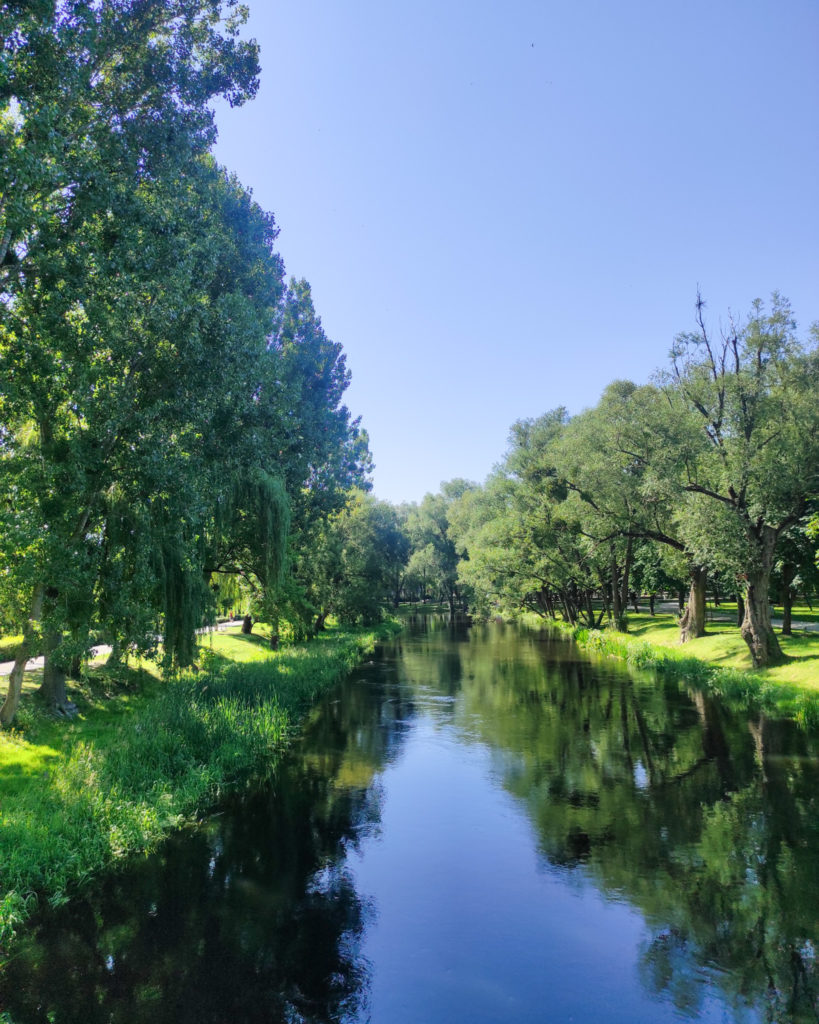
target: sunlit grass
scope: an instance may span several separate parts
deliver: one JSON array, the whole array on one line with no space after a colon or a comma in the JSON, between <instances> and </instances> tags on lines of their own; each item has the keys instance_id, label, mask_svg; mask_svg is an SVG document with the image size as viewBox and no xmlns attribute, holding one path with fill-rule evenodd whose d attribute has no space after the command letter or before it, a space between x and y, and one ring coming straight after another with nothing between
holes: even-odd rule
<instances>
[{"instance_id":1,"label":"sunlit grass","mask_svg":"<svg viewBox=\"0 0 819 1024\"><path fill-rule=\"evenodd\" d=\"M18 647L23 641L23 635L10 636L0 637L0 662L5 662L14 660Z\"/></svg>"},{"instance_id":2,"label":"sunlit grass","mask_svg":"<svg viewBox=\"0 0 819 1024\"><path fill-rule=\"evenodd\" d=\"M718 667L752 672L768 682L796 684L808 690L819 691L819 633L795 629L793 636L783 636L776 630L778 640L785 656L785 663L754 671L749 650L734 623L711 620L706 625L706 636L690 641L684 645L679 644L679 628L673 615L652 616L632 613L629 617L629 636L643 640L653 645L675 650L689 657L695 657Z\"/></svg>"}]
</instances>

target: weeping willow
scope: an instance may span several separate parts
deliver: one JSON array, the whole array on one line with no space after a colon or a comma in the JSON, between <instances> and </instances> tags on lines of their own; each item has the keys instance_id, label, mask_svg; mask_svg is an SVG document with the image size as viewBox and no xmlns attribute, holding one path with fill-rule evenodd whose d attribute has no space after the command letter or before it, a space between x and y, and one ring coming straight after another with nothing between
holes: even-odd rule
<instances>
[{"instance_id":1,"label":"weeping willow","mask_svg":"<svg viewBox=\"0 0 819 1024\"><path fill-rule=\"evenodd\" d=\"M229 549L243 565L243 571L253 573L266 593L275 592L285 574L290 516L289 504L284 486L276 477L259 470L228 480L214 505L203 504L196 514L173 509L164 502L128 503L121 494L112 495L108 518L106 542L112 549L104 561L102 611L113 633L129 640L147 628L146 617L160 615L165 665L182 669L196 659L196 633L213 609L215 599L209 583L215 548Z\"/></svg>"},{"instance_id":2,"label":"weeping willow","mask_svg":"<svg viewBox=\"0 0 819 1024\"><path fill-rule=\"evenodd\" d=\"M194 663L196 651L196 630L200 627L211 600L211 595L203 572L204 546L201 542L191 545L185 542L183 529L175 536L164 536L160 550L160 561L162 577L165 662L169 665L184 667Z\"/></svg>"},{"instance_id":3,"label":"weeping willow","mask_svg":"<svg viewBox=\"0 0 819 1024\"><path fill-rule=\"evenodd\" d=\"M285 488L281 480L263 471L259 470L237 482L233 495L233 526L241 531L252 556L256 574L265 589L274 589L282 582L287 566L287 546L290 524L290 506Z\"/></svg>"}]
</instances>

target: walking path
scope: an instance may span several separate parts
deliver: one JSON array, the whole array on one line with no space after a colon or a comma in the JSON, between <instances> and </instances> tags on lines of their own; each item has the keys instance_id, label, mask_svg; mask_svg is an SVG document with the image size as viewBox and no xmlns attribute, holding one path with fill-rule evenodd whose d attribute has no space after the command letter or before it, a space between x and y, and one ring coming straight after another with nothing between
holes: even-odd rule
<instances>
[{"instance_id":1,"label":"walking path","mask_svg":"<svg viewBox=\"0 0 819 1024\"><path fill-rule=\"evenodd\" d=\"M196 633L205 634L211 632L224 630L230 626L242 623L240 619L217 623L215 626L202 628ZM91 648L91 660L111 653L111 647L107 645L99 645ZM25 666L25 671L31 671L43 668L45 659L41 656L29 660ZM0 663L0 676L10 675L14 665L14 660Z\"/></svg>"},{"instance_id":2,"label":"walking path","mask_svg":"<svg viewBox=\"0 0 819 1024\"><path fill-rule=\"evenodd\" d=\"M735 622L736 614L725 613L709 608L706 618L706 622ZM657 601L655 605L656 612L664 614L677 614L680 608L677 601ZM810 632L819 632L819 621L804 622L794 619L792 623L792 631L802 630ZM781 629L783 623L781 618L772 618L771 623L775 629ZM641 603L641 611L646 611L648 607Z\"/></svg>"}]
</instances>

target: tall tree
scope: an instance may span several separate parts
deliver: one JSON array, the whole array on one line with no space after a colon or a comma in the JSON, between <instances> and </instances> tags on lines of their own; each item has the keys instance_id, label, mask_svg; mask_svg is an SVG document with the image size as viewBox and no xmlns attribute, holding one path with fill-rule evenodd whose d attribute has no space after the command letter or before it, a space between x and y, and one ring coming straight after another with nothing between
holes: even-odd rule
<instances>
[{"instance_id":1,"label":"tall tree","mask_svg":"<svg viewBox=\"0 0 819 1024\"><path fill-rule=\"evenodd\" d=\"M423 556L432 583L449 605L450 613L454 614L461 599L458 578L458 566L461 555L450 527L450 511L454 503L477 485L462 479L442 483L440 492L436 494L428 493L419 505L410 511L407 522L407 529L415 552L426 552Z\"/></svg>"},{"instance_id":2,"label":"tall tree","mask_svg":"<svg viewBox=\"0 0 819 1024\"><path fill-rule=\"evenodd\" d=\"M206 202L204 224L197 200L215 190L214 170L201 159L214 135L209 100L220 95L239 103L256 89L256 46L236 40L244 11L230 0L126 0L118 4L65 1L28 5L18 24L14 5L2 5L3 73L0 88L0 130L3 134L2 257L0 320L0 409L5 426L3 482L12 537L29 547L17 551L28 592L25 634L0 719L8 724L18 705L23 664L42 622L46 654L63 670L63 630L82 631L82 604L93 589L103 545L103 510L112 482L148 478L179 493L177 473L149 470L175 449L184 459L198 440L195 410L209 345L242 311L238 293L224 303L215 297L213 228L226 228L219 201ZM46 670L46 687L57 704L65 705L60 676ZM248 326L248 317L232 327L236 337Z\"/></svg>"},{"instance_id":3,"label":"tall tree","mask_svg":"<svg viewBox=\"0 0 819 1024\"><path fill-rule=\"evenodd\" d=\"M756 667L766 665L782 657L771 623L769 589L777 542L783 531L800 520L807 510L809 497L819 490L819 409L815 400L819 381L819 358L815 345L805 347L797 340L795 323L788 303L775 292L768 309L757 299L745 321L729 318L728 328L715 337L706 326L702 298L697 300L697 331L678 335L671 353L671 369L664 382L672 416L691 417L699 424L698 442L677 452L686 500L680 515L686 545L704 565L719 560L731 562L744 592L745 612L741 630Z\"/></svg>"}]
</instances>

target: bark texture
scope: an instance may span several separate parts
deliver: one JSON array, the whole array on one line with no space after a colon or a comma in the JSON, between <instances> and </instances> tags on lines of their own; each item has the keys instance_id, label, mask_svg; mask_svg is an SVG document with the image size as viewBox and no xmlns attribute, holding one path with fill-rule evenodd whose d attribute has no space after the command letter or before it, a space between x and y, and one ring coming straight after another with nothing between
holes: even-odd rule
<instances>
[{"instance_id":1,"label":"bark texture","mask_svg":"<svg viewBox=\"0 0 819 1024\"><path fill-rule=\"evenodd\" d=\"M26 663L30 657L38 623L41 619L45 592L45 585L37 584L32 599L31 611L25 626L23 642L17 651L13 668L9 678L9 688L3 705L0 709L0 725L7 727L11 725L19 706L22 690L22 678Z\"/></svg>"},{"instance_id":2,"label":"bark texture","mask_svg":"<svg viewBox=\"0 0 819 1024\"><path fill-rule=\"evenodd\" d=\"M707 570L703 567L697 566L691 569L691 576L688 603L680 620L680 642L685 643L705 635L706 592Z\"/></svg>"},{"instance_id":3,"label":"bark texture","mask_svg":"<svg viewBox=\"0 0 819 1024\"><path fill-rule=\"evenodd\" d=\"M763 667L782 660L782 652L772 627L769 594L770 578L777 536L777 530L763 525L760 530L759 543L759 562L747 576L744 599L745 603L744 615L740 631L743 638L749 647L754 667Z\"/></svg>"}]
</instances>

